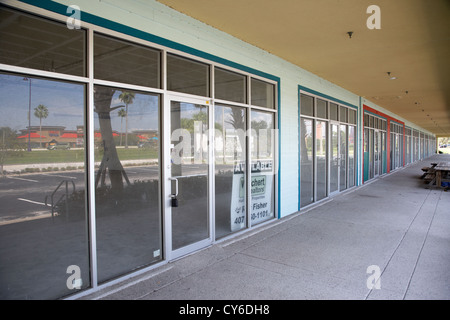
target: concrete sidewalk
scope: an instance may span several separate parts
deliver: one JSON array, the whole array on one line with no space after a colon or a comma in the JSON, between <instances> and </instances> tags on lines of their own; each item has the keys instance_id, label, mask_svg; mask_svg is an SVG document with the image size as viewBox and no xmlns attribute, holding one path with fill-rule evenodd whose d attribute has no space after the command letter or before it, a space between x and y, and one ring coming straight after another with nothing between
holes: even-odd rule
<instances>
[{"instance_id":1,"label":"concrete sidewalk","mask_svg":"<svg viewBox=\"0 0 450 320\"><path fill-rule=\"evenodd\" d=\"M86 299L144 299L173 300L201 299L208 300L274 299L278 300L293 299L450 299L450 192L437 189L426 189L420 177L422 167L433 161L450 161L450 155L436 155L423 161L397 171L330 199L313 207L227 241L217 243L208 248L173 262L165 264L146 273L81 298ZM380 271L380 290L373 286L372 279L378 275L376 270Z\"/></svg>"}]
</instances>

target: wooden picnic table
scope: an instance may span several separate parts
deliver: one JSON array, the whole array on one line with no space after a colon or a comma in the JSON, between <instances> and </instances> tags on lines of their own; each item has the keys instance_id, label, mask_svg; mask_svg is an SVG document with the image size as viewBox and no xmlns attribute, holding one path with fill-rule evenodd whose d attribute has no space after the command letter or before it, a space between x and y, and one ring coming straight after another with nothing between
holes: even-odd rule
<instances>
[{"instance_id":1,"label":"wooden picnic table","mask_svg":"<svg viewBox=\"0 0 450 320\"><path fill-rule=\"evenodd\" d=\"M442 187L442 182L450 182L450 175L449 177L450 171L450 162L439 162L434 168L436 175L436 186L438 187Z\"/></svg>"}]
</instances>

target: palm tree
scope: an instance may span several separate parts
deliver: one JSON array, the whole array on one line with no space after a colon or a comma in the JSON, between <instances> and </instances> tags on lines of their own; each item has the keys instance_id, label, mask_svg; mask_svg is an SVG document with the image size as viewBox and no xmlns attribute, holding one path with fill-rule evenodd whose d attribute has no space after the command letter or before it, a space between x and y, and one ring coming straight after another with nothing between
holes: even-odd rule
<instances>
[{"instance_id":1,"label":"palm tree","mask_svg":"<svg viewBox=\"0 0 450 320\"><path fill-rule=\"evenodd\" d=\"M133 101L135 97L135 93L125 92L127 91L121 91L123 92L119 95L119 99L126 105L126 116L125 114L126 120L126 129L125 144L125 148L128 148L128 105L133 103Z\"/></svg>"},{"instance_id":2,"label":"palm tree","mask_svg":"<svg viewBox=\"0 0 450 320\"><path fill-rule=\"evenodd\" d=\"M44 105L40 104L33 110L35 111L34 114L40 121L40 129L39 133L40 137L40 148L42 148L41 134L42 128L42 121L43 117L44 119L48 117L49 112L47 108Z\"/></svg>"},{"instance_id":3,"label":"palm tree","mask_svg":"<svg viewBox=\"0 0 450 320\"><path fill-rule=\"evenodd\" d=\"M121 123L120 140L120 146L122 146L122 139L123 133L122 126L123 118L126 117L127 113L125 109L124 110L123 108L118 111L118 116L121 117Z\"/></svg>"}]
</instances>

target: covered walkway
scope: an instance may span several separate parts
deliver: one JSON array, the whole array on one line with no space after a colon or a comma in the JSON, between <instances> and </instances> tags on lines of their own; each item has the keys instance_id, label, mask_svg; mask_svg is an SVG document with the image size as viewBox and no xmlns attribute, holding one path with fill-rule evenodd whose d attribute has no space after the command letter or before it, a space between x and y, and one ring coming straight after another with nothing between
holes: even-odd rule
<instances>
[{"instance_id":1,"label":"covered walkway","mask_svg":"<svg viewBox=\"0 0 450 320\"><path fill-rule=\"evenodd\" d=\"M450 299L450 192L439 189L427 189L420 178L421 168L435 161L450 161L450 155L436 155L392 173L304 210L299 214L293 215L229 240L220 242L208 248L157 268L121 283L106 288L80 299L182 299L202 299L206 300L225 299L357 299ZM380 275L378 284L372 281Z\"/></svg>"}]
</instances>

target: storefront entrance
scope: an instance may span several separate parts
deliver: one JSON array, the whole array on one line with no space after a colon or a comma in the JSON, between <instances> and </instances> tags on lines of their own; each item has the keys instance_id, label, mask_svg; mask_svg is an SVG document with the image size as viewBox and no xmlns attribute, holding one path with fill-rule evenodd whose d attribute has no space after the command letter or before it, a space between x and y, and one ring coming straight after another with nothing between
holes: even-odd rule
<instances>
[{"instance_id":1,"label":"storefront entrance","mask_svg":"<svg viewBox=\"0 0 450 320\"><path fill-rule=\"evenodd\" d=\"M164 179L165 185L164 192L166 253L169 260L173 259L209 245L213 240L212 234L211 201L211 160L212 155L209 145L210 109L209 101L198 99L171 96L166 99L168 115L165 122L166 140L164 154Z\"/></svg>"},{"instance_id":2,"label":"storefront entrance","mask_svg":"<svg viewBox=\"0 0 450 320\"><path fill-rule=\"evenodd\" d=\"M347 186L346 175L347 177L347 138L346 125L340 125L340 124L331 122L330 125L330 155L330 195L337 192L345 190Z\"/></svg>"}]
</instances>

